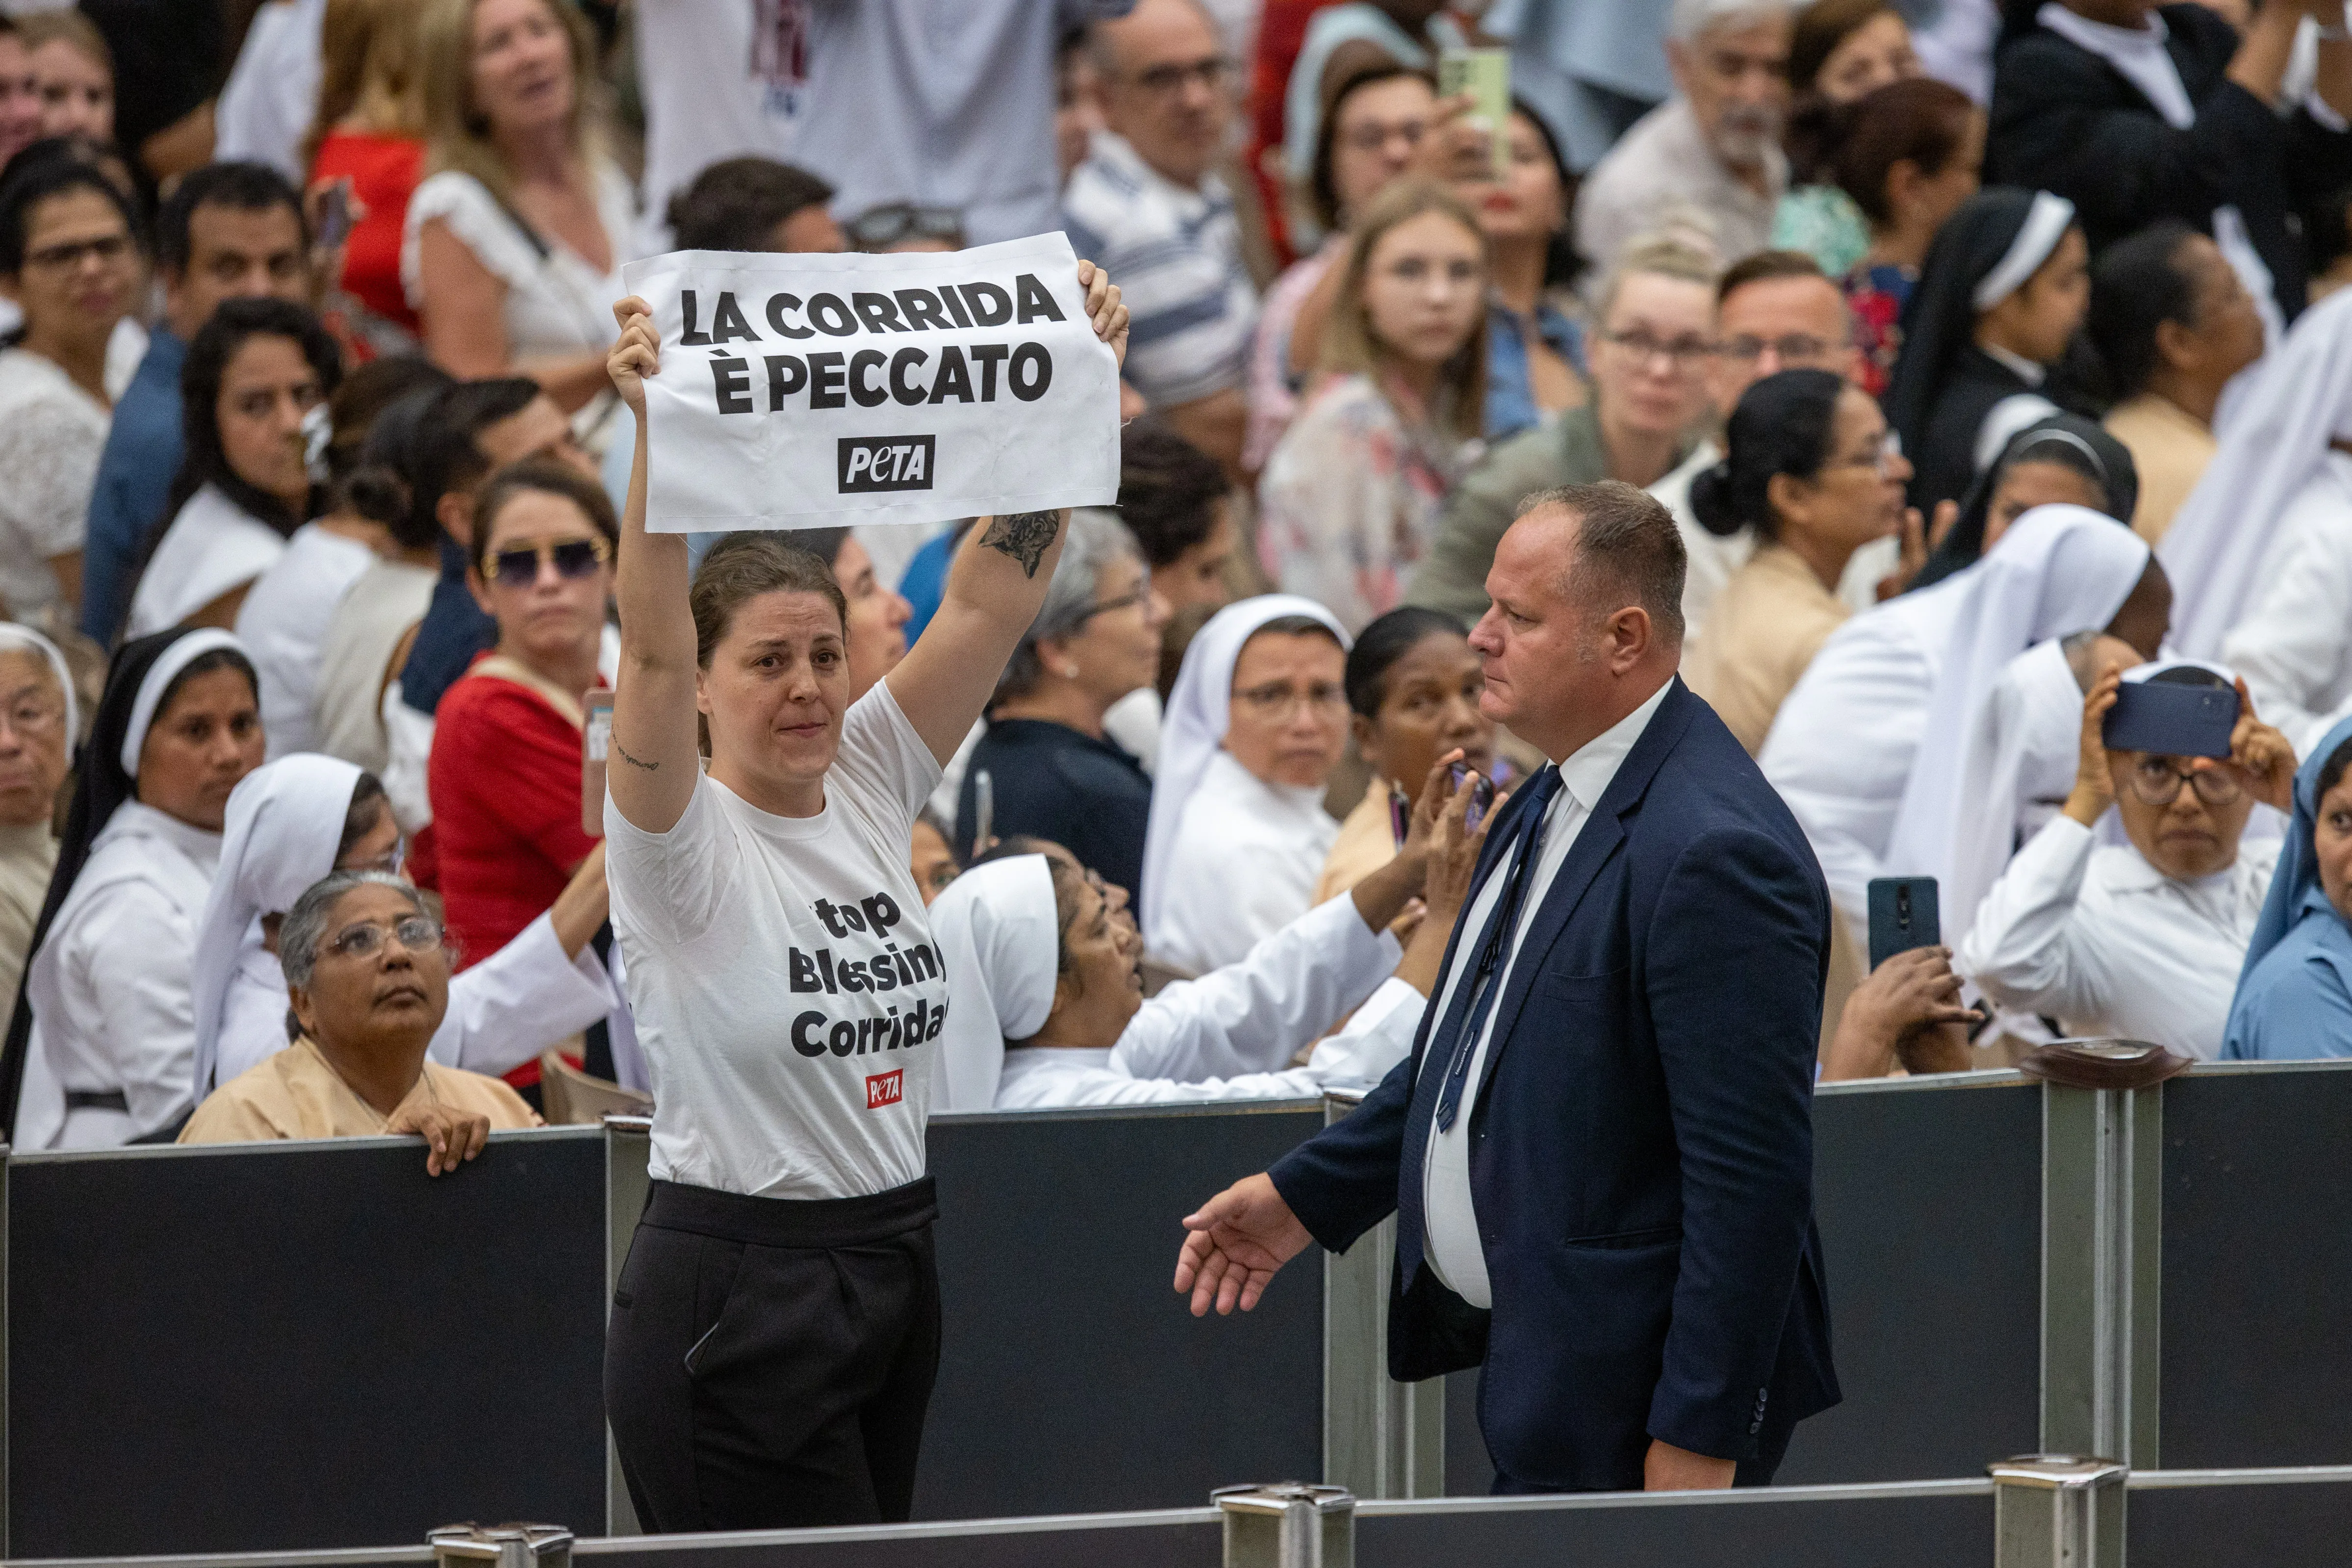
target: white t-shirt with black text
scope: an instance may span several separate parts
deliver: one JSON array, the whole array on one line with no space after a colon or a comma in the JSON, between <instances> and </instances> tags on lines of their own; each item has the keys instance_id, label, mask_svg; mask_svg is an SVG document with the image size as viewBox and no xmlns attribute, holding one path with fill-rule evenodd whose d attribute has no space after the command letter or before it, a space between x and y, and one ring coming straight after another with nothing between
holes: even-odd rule
<instances>
[{"instance_id":1,"label":"white t-shirt with black text","mask_svg":"<svg viewBox=\"0 0 2352 1568\"><path fill-rule=\"evenodd\" d=\"M761 1197L826 1199L877 1194L920 1178L937 1037L947 1007L947 987L909 864L912 820L940 774L940 765L882 683L849 709L820 814L805 818L769 815L704 776L677 824L659 836L635 828L606 798L612 924L625 957L626 982L656 1106L649 1170L655 1178Z\"/></svg>"}]
</instances>

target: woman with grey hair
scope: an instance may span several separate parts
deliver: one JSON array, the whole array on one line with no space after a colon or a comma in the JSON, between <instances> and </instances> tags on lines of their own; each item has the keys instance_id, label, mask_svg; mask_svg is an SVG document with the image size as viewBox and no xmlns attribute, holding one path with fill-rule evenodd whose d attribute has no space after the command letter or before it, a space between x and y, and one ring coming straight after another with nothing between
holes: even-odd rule
<instances>
[{"instance_id":1,"label":"woman with grey hair","mask_svg":"<svg viewBox=\"0 0 2352 1568\"><path fill-rule=\"evenodd\" d=\"M431 1063L425 1054L446 1009L450 977L446 933L414 887L392 873L342 869L312 885L295 902L279 929L279 950L296 1035L292 1045L224 1084L199 1106L178 1138L183 1144L418 1133L428 1143L427 1174L442 1174L479 1153L490 1130L536 1126L540 1120L510 1088L497 1079Z\"/></svg>"},{"instance_id":2,"label":"woman with grey hair","mask_svg":"<svg viewBox=\"0 0 2352 1568\"><path fill-rule=\"evenodd\" d=\"M991 801L986 831L992 837L1031 837L1060 844L1109 881L1139 895L1151 784L1139 761L1105 733L1105 716L1126 696L1156 681L1167 604L1154 589L1140 546L1115 512L1099 508L1073 511L1064 551L1040 612L1000 679L959 795L955 849L968 864L982 827L980 800L984 779Z\"/></svg>"}]
</instances>

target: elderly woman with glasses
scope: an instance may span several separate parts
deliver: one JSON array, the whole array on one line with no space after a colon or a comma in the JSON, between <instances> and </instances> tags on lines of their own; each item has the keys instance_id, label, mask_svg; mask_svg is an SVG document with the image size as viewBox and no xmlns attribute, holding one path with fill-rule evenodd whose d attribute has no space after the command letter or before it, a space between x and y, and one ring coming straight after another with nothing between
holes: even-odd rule
<instances>
[{"instance_id":1,"label":"elderly woman with glasses","mask_svg":"<svg viewBox=\"0 0 2352 1568\"><path fill-rule=\"evenodd\" d=\"M1033 837L1061 844L1120 886L1140 888L1152 786L1139 760L1105 733L1105 717L1122 699L1156 682L1168 607L1154 588L1139 546L1114 511L1084 509L1073 513L1063 552L1041 610L1000 679L959 794L954 847L960 859L971 859L976 837Z\"/></svg>"},{"instance_id":2,"label":"elderly woman with glasses","mask_svg":"<svg viewBox=\"0 0 2352 1568\"><path fill-rule=\"evenodd\" d=\"M478 500L468 579L475 599L497 624L498 640L440 701L427 771L438 886L463 966L506 947L555 901L597 845L583 821L582 778L586 692L604 684L598 659L614 583L617 525L609 501L597 485L564 464L531 460L495 475ZM537 1063L529 1061L508 1075L519 1089L537 1082Z\"/></svg>"},{"instance_id":3,"label":"elderly woman with glasses","mask_svg":"<svg viewBox=\"0 0 2352 1568\"><path fill-rule=\"evenodd\" d=\"M2069 1035L2115 1035L2157 1043L2204 1060L2221 1056L2232 1001L2282 847L2276 837L2241 843L2256 803L2292 813L2297 759L2284 734L2258 720L2242 679L2220 668L2183 659L2122 669L2112 659L2096 678L2082 705L2079 772L2063 811L2025 843L1982 901L1956 954L1955 966L2003 1007L2056 1018ZM2142 685L2205 690L2238 712L2226 757L2165 755L2111 745L2106 724L2122 691ZM2094 828L2112 805L2128 842L2103 844Z\"/></svg>"},{"instance_id":4,"label":"elderly woman with glasses","mask_svg":"<svg viewBox=\"0 0 2352 1568\"><path fill-rule=\"evenodd\" d=\"M500 1080L430 1062L426 1051L446 1009L451 977L446 934L414 888L385 871L343 869L318 882L297 900L279 931L280 955L298 1035L292 1045L222 1086L200 1105L179 1136L184 1144L415 1133L425 1139L428 1174L443 1174L480 1153L489 1131L537 1126L540 1118Z\"/></svg>"}]
</instances>

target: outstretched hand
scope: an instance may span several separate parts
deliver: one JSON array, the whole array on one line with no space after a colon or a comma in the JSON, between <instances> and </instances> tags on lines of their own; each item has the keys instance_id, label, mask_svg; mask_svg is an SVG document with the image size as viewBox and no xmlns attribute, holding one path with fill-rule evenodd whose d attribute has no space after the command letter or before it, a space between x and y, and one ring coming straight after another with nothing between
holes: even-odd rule
<instances>
[{"instance_id":1,"label":"outstretched hand","mask_svg":"<svg viewBox=\"0 0 2352 1568\"><path fill-rule=\"evenodd\" d=\"M1180 1253L1172 1287L1179 1294L1190 1293L1190 1310L1194 1317L1204 1316L1213 1305L1220 1316L1254 1310L1276 1271L1307 1247L1312 1238L1265 1173L1246 1177L1182 1220L1188 1233Z\"/></svg>"},{"instance_id":2,"label":"outstretched hand","mask_svg":"<svg viewBox=\"0 0 2352 1568\"><path fill-rule=\"evenodd\" d=\"M608 373L623 402L639 417L643 417L646 405L643 379L658 373L659 339L646 301L634 294L617 302L613 309L621 333L608 355Z\"/></svg>"}]
</instances>

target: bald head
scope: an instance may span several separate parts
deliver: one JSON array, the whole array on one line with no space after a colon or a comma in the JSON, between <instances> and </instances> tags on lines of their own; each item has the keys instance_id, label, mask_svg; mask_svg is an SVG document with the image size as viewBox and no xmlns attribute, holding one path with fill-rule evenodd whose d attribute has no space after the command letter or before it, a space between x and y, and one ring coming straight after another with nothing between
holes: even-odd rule
<instances>
[{"instance_id":1,"label":"bald head","mask_svg":"<svg viewBox=\"0 0 2352 1568\"><path fill-rule=\"evenodd\" d=\"M1095 24L1088 33L1090 48L1101 79L1106 127L1127 141L1148 165L1171 182L1187 188L1197 186L1219 157L1232 110L1231 71L1216 26L1199 0L1140 0L1128 16Z\"/></svg>"}]
</instances>

